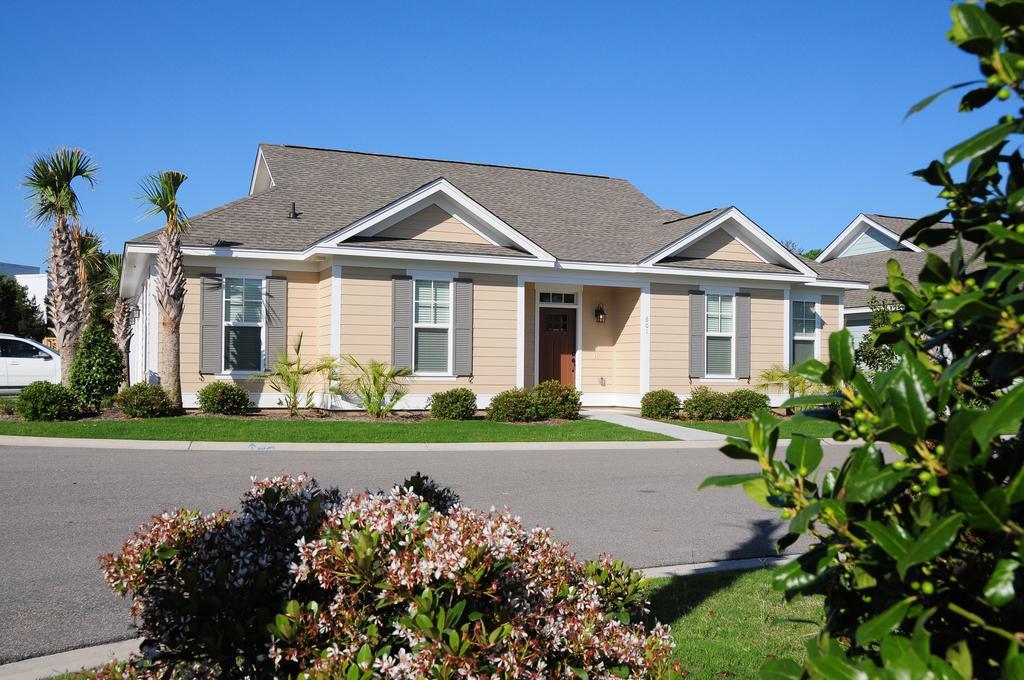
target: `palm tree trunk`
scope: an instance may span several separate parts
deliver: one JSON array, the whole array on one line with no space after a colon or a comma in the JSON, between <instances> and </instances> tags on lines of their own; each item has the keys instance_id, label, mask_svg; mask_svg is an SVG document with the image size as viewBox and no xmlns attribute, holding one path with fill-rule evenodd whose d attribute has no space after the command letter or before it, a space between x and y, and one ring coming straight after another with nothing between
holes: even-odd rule
<instances>
[{"instance_id":1,"label":"palm tree trunk","mask_svg":"<svg viewBox=\"0 0 1024 680\"><path fill-rule=\"evenodd\" d=\"M122 382L122 387L127 387L130 383L129 356L131 340L133 335L132 320L132 313L134 304L127 299L117 296L112 317L112 326L115 342L122 354L123 371Z\"/></svg>"},{"instance_id":2,"label":"palm tree trunk","mask_svg":"<svg viewBox=\"0 0 1024 680\"><path fill-rule=\"evenodd\" d=\"M180 236L176 233L165 230L160 233L157 263L157 302L160 309L160 320L158 366L161 383L167 392L173 404L178 408L182 407L180 370L180 323L182 315L185 292L185 278L182 260Z\"/></svg>"},{"instance_id":3,"label":"palm tree trunk","mask_svg":"<svg viewBox=\"0 0 1024 680\"><path fill-rule=\"evenodd\" d=\"M49 321L54 333L61 358L61 383L68 386L71 367L76 354L82 330L82 320L83 304L81 287L78 279L80 254L68 226L67 217L59 214L55 220L51 236L48 278L50 287L48 309Z\"/></svg>"}]
</instances>

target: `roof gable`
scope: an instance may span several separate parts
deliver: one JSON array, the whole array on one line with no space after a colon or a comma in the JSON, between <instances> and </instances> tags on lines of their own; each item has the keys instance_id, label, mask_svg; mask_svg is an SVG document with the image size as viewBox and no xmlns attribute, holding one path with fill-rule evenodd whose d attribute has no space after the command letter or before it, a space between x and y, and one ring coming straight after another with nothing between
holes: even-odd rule
<instances>
[{"instance_id":1,"label":"roof gable","mask_svg":"<svg viewBox=\"0 0 1024 680\"><path fill-rule=\"evenodd\" d=\"M884 251L901 251L922 252L921 248L909 241L901 240L902 232L913 223L913 219L861 213L817 256L816 261L825 262L835 258Z\"/></svg>"},{"instance_id":2,"label":"roof gable","mask_svg":"<svg viewBox=\"0 0 1024 680\"><path fill-rule=\"evenodd\" d=\"M710 232L705 236L677 253L675 257L684 258L726 260L746 262L765 262L766 260L755 253L752 248L744 244L741 240L731 233L728 227L724 226Z\"/></svg>"},{"instance_id":3,"label":"roof gable","mask_svg":"<svg viewBox=\"0 0 1024 680\"><path fill-rule=\"evenodd\" d=\"M486 244L495 244L461 220L435 203L433 203L419 211L375 233L378 238L422 240L444 242Z\"/></svg>"}]
</instances>

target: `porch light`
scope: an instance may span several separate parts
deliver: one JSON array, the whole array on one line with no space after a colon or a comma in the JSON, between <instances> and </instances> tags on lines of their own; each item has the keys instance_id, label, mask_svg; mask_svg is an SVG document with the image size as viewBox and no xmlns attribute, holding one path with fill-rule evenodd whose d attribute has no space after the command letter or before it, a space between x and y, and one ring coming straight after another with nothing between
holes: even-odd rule
<instances>
[{"instance_id":1,"label":"porch light","mask_svg":"<svg viewBox=\"0 0 1024 680\"><path fill-rule=\"evenodd\" d=\"M604 308L602 304L599 303L595 309L594 315L597 323L603 323L607 320L607 315Z\"/></svg>"}]
</instances>

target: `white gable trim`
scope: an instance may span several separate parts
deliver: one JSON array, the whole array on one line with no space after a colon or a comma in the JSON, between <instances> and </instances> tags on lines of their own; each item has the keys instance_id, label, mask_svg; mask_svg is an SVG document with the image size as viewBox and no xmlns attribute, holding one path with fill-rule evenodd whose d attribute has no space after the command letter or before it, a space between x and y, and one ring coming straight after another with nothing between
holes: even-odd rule
<instances>
[{"instance_id":1,"label":"white gable trim","mask_svg":"<svg viewBox=\"0 0 1024 680\"><path fill-rule=\"evenodd\" d=\"M257 192L256 182L261 175L261 170L266 173L266 176L269 181L269 185L267 188L275 187L275 183L263 153L262 148L259 148L253 169L249 192L250 196Z\"/></svg>"},{"instance_id":2,"label":"white gable trim","mask_svg":"<svg viewBox=\"0 0 1024 680\"><path fill-rule=\"evenodd\" d=\"M555 258L467 195L445 179L440 178L432 182L319 241L311 249L323 246L339 246L346 240L358 235L369 233L379 225L384 224L389 226L433 203L447 199L447 204L456 211L464 211L470 220L478 221L505 238L510 243L530 253L539 259L553 262ZM500 246L492 237L487 239Z\"/></svg>"},{"instance_id":3,"label":"white gable trim","mask_svg":"<svg viewBox=\"0 0 1024 680\"><path fill-rule=\"evenodd\" d=\"M690 233L665 247L641 262L640 266L653 265L665 258L684 249L700 240L714 230L723 226L727 220L734 219L743 229L745 235L751 239L748 243L736 230L726 229L726 231L766 262L752 245L759 245L774 254L803 274L816 277L816 273L796 256L784 247L735 207L731 207L724 212Z\"/></svg>"},{"instance_id":4,"label":"white gable trim","mask_svg":"<svg viewBox=\"0 0 1024 680\"><path fill-rule=\"evenodd\" d=\"M471 223L471 217L465 214L455 202L442 195L437 195L424 204L410 206L403 210L362 231L360 235L366 237L375 236L395 225L417 214L432 205L436 206L450 215L460 223L492 245L497 246L508 245L501 243L485 231Z\"/></svg>"},{"instance_id":5,"label":"white gable trim","mask_svg":"<svg viewBox=\"0 0 1024 680\"><path fill-rule=\"evenodd\" d=\"M901 235L895 233L873 220L861 212L822 252L816 259L819 263L842 256L857 239L857 238L871 229L875 230L897 242L914 252L923 252L923 249L909 241L901 240Z\"/></svg>"}]
</instances>

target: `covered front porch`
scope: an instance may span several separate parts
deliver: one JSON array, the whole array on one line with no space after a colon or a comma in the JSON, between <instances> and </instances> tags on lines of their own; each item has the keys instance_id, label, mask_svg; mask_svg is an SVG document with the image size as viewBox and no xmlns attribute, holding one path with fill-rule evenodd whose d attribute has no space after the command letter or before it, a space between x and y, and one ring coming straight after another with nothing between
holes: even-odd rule
<instances>
[{"instance_id":1,"label":"covered front porch","mask_svg":"<svg viewBox=\"0 0 1024 680\"><path fill-rule=\"evenodd\" d=\"M584 406L639 406L641 397L649 388L645 345L650 323L645 324L649 285L620 286L553 283L527 280L524 284L524 332L523 384L530 386L548 380L555 380L582 390Z\"/></svg>"}]
</instances>

